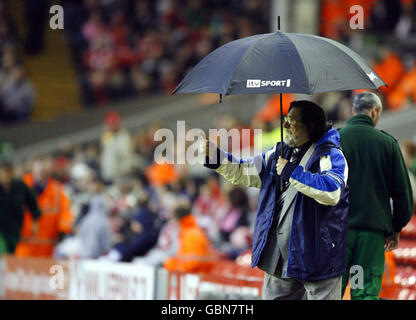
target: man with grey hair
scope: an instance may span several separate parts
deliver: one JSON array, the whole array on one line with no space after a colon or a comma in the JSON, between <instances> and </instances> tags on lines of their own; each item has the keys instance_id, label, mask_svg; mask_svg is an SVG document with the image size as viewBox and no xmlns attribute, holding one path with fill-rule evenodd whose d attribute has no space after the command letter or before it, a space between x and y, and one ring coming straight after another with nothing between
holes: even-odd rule
<instances>
[{"instance_id":1,"label":"man with grey hair","mask_svg":"<svg viewBox=\"0 0 416 320\"><path fill-rule=\"evenodd\" d=\"M379 97L375 94L371 92L365 92L355 96L353 102L353 114L366 114L372 118L375 126L376 126L383 110L382 103Z\"/></svg>"},{"instance_id":2,"label":"man with grey hair","mask_svg":"<svg viewBox=\"0 0 416 320\"><path fill-rule=\"evenodd\" d=\"M363 284L351 285L351 299L356 300L367 299L378 299L381 287L385 258L384 252L398 248L400 230L407 224L411 217L413 209L412 193L409 178L399 145L395 139L384 131L375 129L383 109L380 98L376 94L369 92L365 92L353 97L353 117L349 119L346 126L340 130L341 145L349 167L348 184L350 188L349 197L350 204L348 216L349 220L346 266L346 271L343 277L343 293L349 280L349 271L352 265L362 266L364 275Z\"/></svg>"}]
</instances>

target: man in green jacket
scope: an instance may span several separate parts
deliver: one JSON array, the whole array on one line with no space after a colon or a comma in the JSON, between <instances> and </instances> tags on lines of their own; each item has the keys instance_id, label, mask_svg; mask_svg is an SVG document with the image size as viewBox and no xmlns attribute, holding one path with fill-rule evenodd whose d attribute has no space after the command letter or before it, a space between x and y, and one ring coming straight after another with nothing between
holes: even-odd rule
<instances>
[{"instance_id":1,"label":"man in green jacket","mask_svg":"<svg viewBox=\"0 0 416 320\"><path fill-rule=\"evenodd\" d=\"M15 248L19 240L21 229L23 224L24 208L28 208L32 214L35 220L39 217L41 213L40 211L35 197L31 190L20 180L14 179L13 168L11 163L3 161L4 162L0 162L0 256L4 253L14 253Z\"/></svg>"},{"instance_id":2,"label":"man in green jacket","mask_svg":"<svg viewBox=\"0 0 416 320\"><path fill-rule=\"evenodd\" d=\"M346 265L346 272L343 277L343 294L349 280L349 272L351 267L355 265L361 266L364 276L363 285L358 281L351 285L351 299L362 300L378 299L381 288L385 257L383 252L397 249L401 229L407 224L411 217L413 209L412 193L409 178L399 145L395 139L386 133L375 128L382 112L382 104L380 99L375 93L365 92L355 96L353 103L353 116L340 131L342 149L347 160L349 171L348 178L350 207L349 212L349 224Z\"/></svg>"}]
</instances>

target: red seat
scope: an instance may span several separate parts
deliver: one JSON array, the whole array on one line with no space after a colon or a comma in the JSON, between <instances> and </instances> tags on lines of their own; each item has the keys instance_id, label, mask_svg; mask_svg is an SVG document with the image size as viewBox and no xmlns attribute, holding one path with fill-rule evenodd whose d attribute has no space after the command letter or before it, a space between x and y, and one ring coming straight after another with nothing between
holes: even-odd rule
<instances>
[{"instance_id":1,"label":"red seat","mask_svg":"<svg viewBox=\"0 0 416 320\"><path fill-rule=\"evenodd\" d=\"M397 286L405 288L416 288L416 269L415 267L407 266L397 266L396 272L395 283Z\"/></svg>"},{"instance_id":2,"label":"red seat","mask_svg":"<svg viewBox=\"0 0 416 320\"><path fill-rule=\"evenodd\" d=\"M416 240L403 238L405 239L400 239L399 246L399 248L393 251L395 255L395 259L398 264L400 264L416 266Z\"/></svg>"},{"instance_id":3,"label":"red seat","mask_svg":"<svg viewBox=\"0 0 416 320\"><path fill-rule=\"evenodd\" d=\"M416 215L413 215L411 219L407 225L403 228L400 234L400 237L403 238L411 238L416 239Z\"/></svg>"}]
</instances>

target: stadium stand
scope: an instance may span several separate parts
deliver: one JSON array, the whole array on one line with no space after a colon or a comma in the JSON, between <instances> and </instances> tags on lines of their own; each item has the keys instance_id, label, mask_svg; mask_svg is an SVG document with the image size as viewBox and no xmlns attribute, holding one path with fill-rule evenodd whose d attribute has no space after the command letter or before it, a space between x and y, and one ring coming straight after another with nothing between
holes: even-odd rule
<instances>
[{"instance_id":1,"label":"stadium stand","mask_svg":"<svg viewBox=\"0 0 416 320\"><path fill-rule=\"evenodd\" d=\"M25 121L33 111L34 107L35 99L34 91L32 82L27 77L27 73L18 44L19 44L19 37L13 20L11 16L7 1L2 0L0 3L0 90L0 122L5 123Z\"/></svg>"},{"instance_id":2,"label":"stadium stand","mask_svg":"<svg viewBox=\"0 0 416 320\"><path fill-rule=\"evenodd\" d=\"M104 4L98 1L72 2L68 1L63 5L68 19L72 22L66 32L71 45L73 57L77 65L84 103L88 105L96 104L101 105L114 100L148 92L161 92L170 93L186 72L204 56L218 46L234 39L268 31L267 9L269 2L246 1L242 3L238 1L228 1L226 5L218 1L159 1L126 1L122 2L110 1Z\"/></svg>"}]
</instances>

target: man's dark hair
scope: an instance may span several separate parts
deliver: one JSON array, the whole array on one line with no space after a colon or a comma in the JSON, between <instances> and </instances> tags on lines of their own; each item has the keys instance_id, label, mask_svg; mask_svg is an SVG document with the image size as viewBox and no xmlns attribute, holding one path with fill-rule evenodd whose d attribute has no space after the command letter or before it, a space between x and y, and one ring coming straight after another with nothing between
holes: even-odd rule
<instances>
[{"instance_id":1,"label":"man's dark hair","mask_svg":"<svg viewBox=\"0 0 416 320\"><path fill-rule=\"evenodd\" d=\"M369 113L372 108L375 107L379 109L382 105L382 103L379 97L375 94L371 92L365 92L355 96L353 99L353 109L355 113L360 114L365 113Z\"/></svg>"},{"instance_id":2,"label":"man's dark hair","mask_svg":"<svg viewBox=\"0 0 416 320\"><path fill-rule=\"evenodd\" d=\"M177 220L181 220L184 217L190 214L191 214L191 209L189 205L181 204L182 205L178 205L174 210L174 216Z\"/></svg>"},{"instance_id":3,"label":"man's dark hair","mask_svg":"<svg viewBox=\"0 0 416 320\"><path fill-rule=\"evenodd\" d=\"M320 106L313 102L305 100L299 101L294 101L290 103L289 111L294 108L300 109L300 120L303 125L308 129L311 141L314 142L318 141L326 131L327 131L331 128L331 124L327 123L327 118L324 110Z\"/></svg>"}]
</instances>

